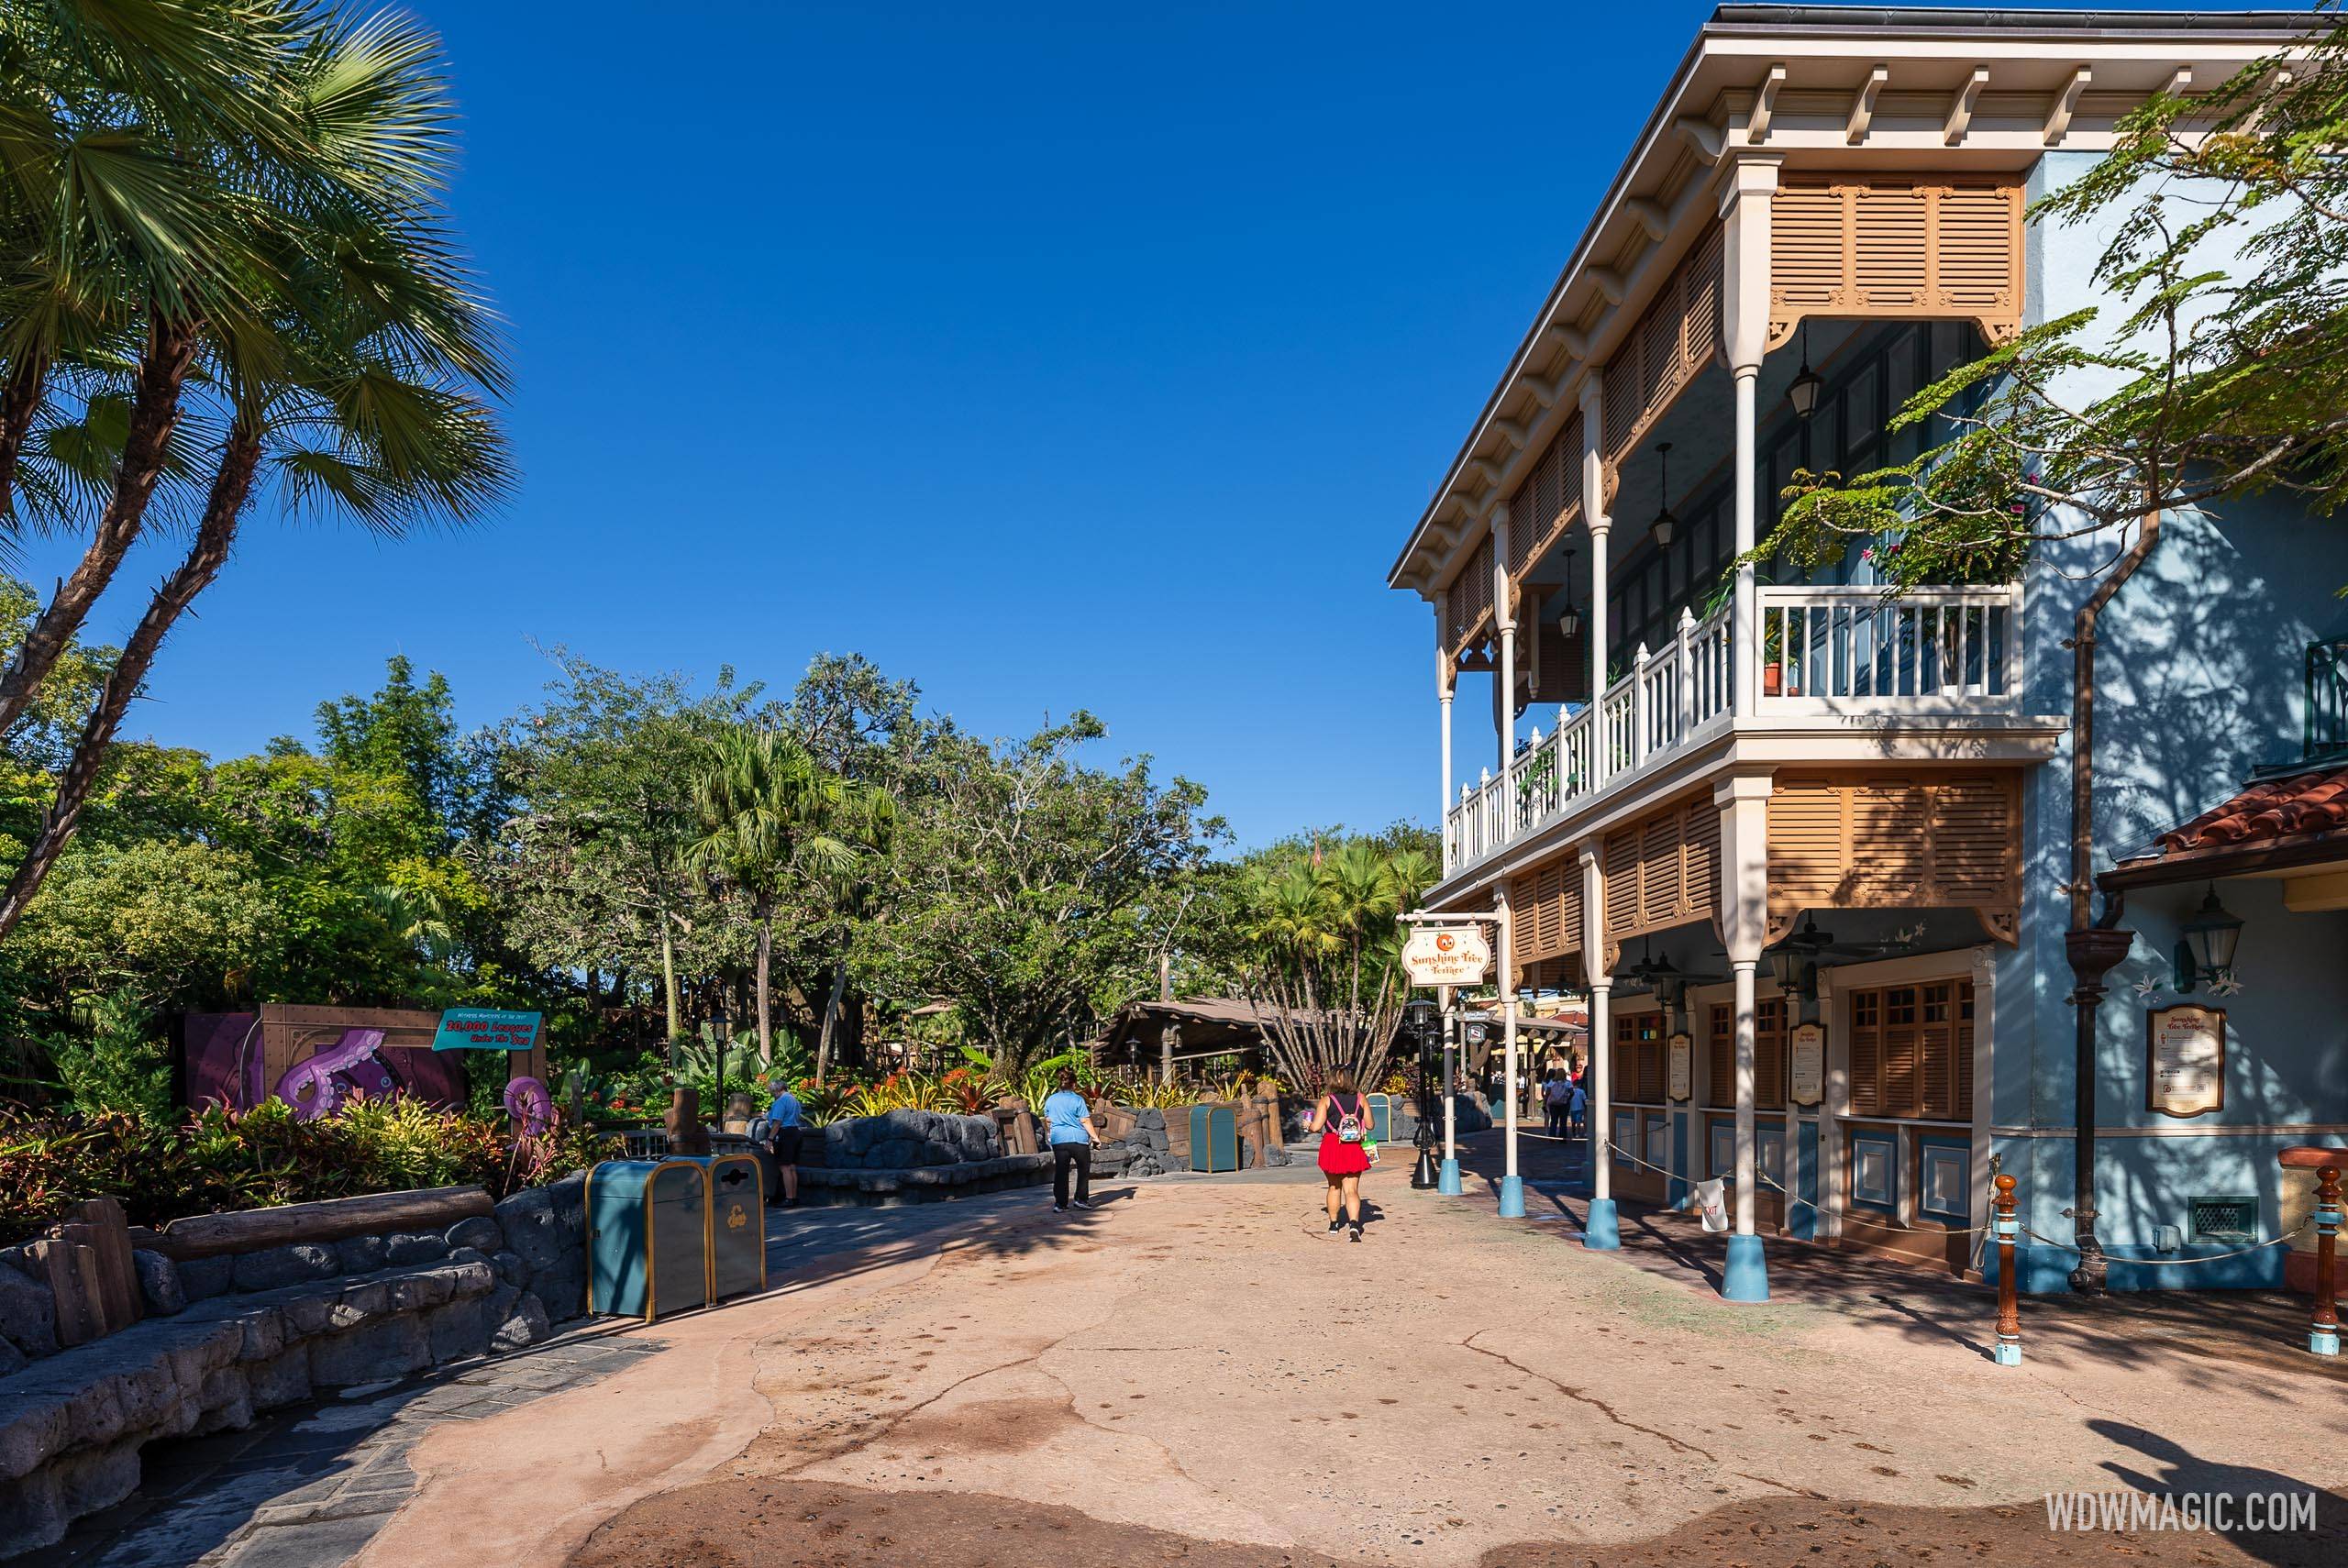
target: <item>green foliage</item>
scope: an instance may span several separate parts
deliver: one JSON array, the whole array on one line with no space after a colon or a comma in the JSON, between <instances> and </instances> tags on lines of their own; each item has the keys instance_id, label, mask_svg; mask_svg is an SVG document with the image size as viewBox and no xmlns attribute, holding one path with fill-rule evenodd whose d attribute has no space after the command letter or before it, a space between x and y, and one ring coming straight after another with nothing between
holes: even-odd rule
<instances>
[{"instance_id":1,"label":"green foliage","mask_svg":"<svg viewBox=\"0 0 2348 1568\"><path fill-rule=\"evenodd\" d=\"M50 1056L63 1083L68 1105L85 1118L113 1113L137 1116L154 1122L167 1122L172 1115L172 1073L161 1036L160 1021L140 1002L137 991L127 988L96 999L81 1010L83 1031L58 1035L49 1043Z\"/></svg>"},{"instance_id":2,"label":"green foliage","mask_svg":"<svg viewBox=\"0 0 2348 1568\"><path fill-rule=\"evenodd\" d=\"M43 1116L0 1105L0 1186L12 1198L0 1220L0 1242L33 1235L69 1205L95 1196L119 1198L134 1224L157 1224L183 1215L444 1185L481 1185L499 1198L613 1155L610 1143L566 1125L539 1140L515 1138L507 1121L437 1110L412 1099L358 1102L336 1116L305 1123L276 1099L242 1114L213 1109L178 1123L113 1110L84 1117Z\"/></svg>"}]
</instances>

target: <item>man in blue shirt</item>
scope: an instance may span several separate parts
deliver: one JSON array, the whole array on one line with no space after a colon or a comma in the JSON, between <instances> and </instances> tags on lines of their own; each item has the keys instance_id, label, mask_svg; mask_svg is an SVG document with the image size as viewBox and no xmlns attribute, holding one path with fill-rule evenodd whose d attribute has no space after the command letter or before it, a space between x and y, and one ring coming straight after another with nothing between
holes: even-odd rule
<instances>
[{"instance_id":1,"label":"man in blue shirt","mask_svg":"<svg viewBox=\"0 0 2348 1568\"><path fill-rule=\"evenodd\" d=\"M1069 1204L1069 1170L1075 1168L1075 1208L1091 1209L1089 1200L1089 1172L1091 1146L1098 1137L1090 1118L1089 1103L1077 1089L1074 1072L1065 1067L1058 1074L1056 1091L1047 1097L1041 1108L1054 1157L1054 1212L1065 1212Z\"/></svg>"},{"instance_id":2,"label":"man in blue shirt","mask_svg":"<svg viewBox=\"0 0 2348 1568\"><path fill-rule=\"evenodd\" d=\"M782 1203L786 1206L795 1204L798 1194L797 1164L804 1133L802 1103L786 1087L778 1092L766 1113L768 1146L780 1173Z\"/></svg>"}]
</instances>

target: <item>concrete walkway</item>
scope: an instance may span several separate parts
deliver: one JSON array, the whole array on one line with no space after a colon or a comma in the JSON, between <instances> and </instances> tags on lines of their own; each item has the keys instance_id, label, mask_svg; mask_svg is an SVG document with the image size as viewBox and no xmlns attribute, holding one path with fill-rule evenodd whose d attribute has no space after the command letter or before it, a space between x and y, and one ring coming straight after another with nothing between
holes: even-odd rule
<instances>
[{"instance_id":1,"label":"concrete walkway","mask_svg":"<svg viewBox=\"0 0 2348 1568\"><path fill-rule=\"evenodd\" d=\"M1456 1199L1410 1191L1404 1150L1368 1180L1374 1218L1362 1244L1326 1239L1312 1168L1106 1186L1096 1211L1053 1216L1046 1194L1023 1192L904 1209L798 1210L772 1217L766 1295L596 1340L647 1351L512 1409L421 1420L394 1438L415 1490L376 1492L353 1465L340 1499L400 1496L398 1510L343 1537L313 1536L314 1555L235 1561L376 1565L922 1564L1040 1568L1173 1560L1224 1568L1346 1562L1464 1564L1893 1562L1948 1553L2008 1562L2348 1562L2348 1459L2341 1446L2348 1377L2297 1350L2285 1300L2124 1297L2086 1312L2033 1307L2024 1366L1991 1365L1987 1292L1891 1266L1773 1252L1780 1298L1759 1308L1721 1303L1675 1220L1632 1217L1623 1253L1584 1250L1571 1169L1527 1139L1530 1218L1502 1222L1489 1181ZM2322 1537L2056 1536L2044 1529L2046 1491L2132 1487L2322 1492ZM1475 1142L1470 1166L1497 1171L1495 1136Z\"/></svg>"}]
</instances>

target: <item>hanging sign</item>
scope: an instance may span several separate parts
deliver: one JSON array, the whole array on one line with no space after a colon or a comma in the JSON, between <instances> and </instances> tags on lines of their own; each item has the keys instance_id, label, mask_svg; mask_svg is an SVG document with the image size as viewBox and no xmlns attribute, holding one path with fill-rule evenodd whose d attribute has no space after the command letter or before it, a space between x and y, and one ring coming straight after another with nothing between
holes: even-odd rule
<instances>
[{"instance_id":1,"label":"hanging sign","mask_svg":"<svg viewBox=\"0 0 2348 1568\"><path fill-rule=\"evenodd\" d=\"M2191 1118L2223 1109L2225 1010L2187 1004L2153 1010L2147 1012L2147 1109L2174 1118Z\"/></svg>"},{"instance_id":2,"label":"hanging sign","mask_svg":"<svg viewBox=\"0 0 2348 1568\"><path fill-rule=\"evenodd\" d=\"M1482 983L1490 969L1492 955L1490 944L1478 924L1451 926L1420 926L1413 929L1403 946L1403 961L1412 984L1424 987L1468 986Z\"/></svg>"},{"instance_id":3,"label":"hanging sign","mask_svg":"<svg viewBox=\"0 0 2348 1568\"><path fill-rule=\"evenodd\" d=\"M1675 1032L1667 1040L1667 1099L1676 1101L1688 1101L1692 1096L1692 1037L1687 1032Z\"/></svg>"},{"instance_id":4,"label":"hanging sign","mask_svg":"<svg viewBox=\"0 0 2348 1568\"><path fill-rule=\"evenodd\" d=\"M1789 1099L1799 1106L1816 1106L1822 1099L1826 1033L1822 1025L1814 1021L1798 1025L1789 1035Z\"/></svg>"},{"instance_id":5,"label":"hanging sign","mask_svg":"<svg viewBox=\"0 0 2348 1568\"><path fill-rule=\"evenodd\" d=\"M532 1050L537 1043L541 1021L540 1012L479 1009L450 1009L442 1012L432 1047L436 1051L469 1049L516 1052Z\"/></svg>"}]
</instances>

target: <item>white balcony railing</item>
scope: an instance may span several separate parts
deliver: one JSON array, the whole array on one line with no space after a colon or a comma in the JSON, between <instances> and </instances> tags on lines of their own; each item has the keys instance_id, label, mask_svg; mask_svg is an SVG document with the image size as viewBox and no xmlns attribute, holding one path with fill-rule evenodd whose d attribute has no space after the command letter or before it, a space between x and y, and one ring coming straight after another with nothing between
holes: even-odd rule
<instances>
[{"instance_id":1,"label":"white balcony railing","mask_svg":"<svg viewBox=\"0 0 2348 1568\"><path fill-rule=\"evenodd\" d=\"M1874 586L1765 587L1756 591L1762 646L1755 714L1758 721L1855 713L1933 716L2012 711L2019 698L2019 587L1925 590L1894 601ZM1701 622L1684 612L1675 637L1658 652L1641 646L1629 671L1545 738L1537 728L1516 757L1512 780L1485 772L1448 814L1445 839L1445 872L1469 865L1550 822L1618 777L1637 771L1728 728L1733 708L1731 612L1725 606Z\"/></svg>"}]
</instances>

